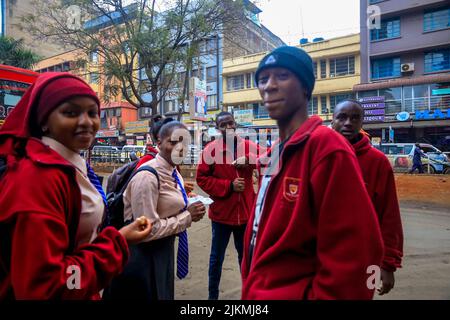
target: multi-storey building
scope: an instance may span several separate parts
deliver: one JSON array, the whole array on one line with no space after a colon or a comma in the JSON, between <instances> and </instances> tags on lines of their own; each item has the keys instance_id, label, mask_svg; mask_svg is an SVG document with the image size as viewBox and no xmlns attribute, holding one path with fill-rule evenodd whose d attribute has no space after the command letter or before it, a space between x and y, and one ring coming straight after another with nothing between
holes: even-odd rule
<instances>
[{"instance_id":1,"label":"multi-storey building","mask_svg":"<svg viewBox=\"0 0 450 320\"><path fill-rule=\"evenodd\" d=\"M332 113L336 104L344 99L353 97L352 87L360 82L360 72L359 35L355 34L326 40L320 39L314 42L297 45L310 54L314 62L314 71L316 78L316 82L312 98L309 105L309 114L319 114L326 123L330 123ZM267 52L224 60L224 108L234 112L237 120L241 125L258 129L259 131L276 127L275 122L268 117L267 110L261 102L261 98L254 82L254 74L259 63Z\"/></svg>"},{"instance_id":2,"label":"multi-storey building","mask_svg":"<svg viewBox=\"0 0 450 320\"><path fill-rule=\"evenodd\" d=\"M450 1L426 0L417 1L403 0L360 0L361 32L361 83L353 87L357 97L379 108L378 116L368 118L365 127L373 137L379 137L383 141L393 140L397 142L429 142L444 150L450 150ZM381 13L380 18L366 12ZM390 127L391 135L387 134Z\"/></svg>"}]
</instances>

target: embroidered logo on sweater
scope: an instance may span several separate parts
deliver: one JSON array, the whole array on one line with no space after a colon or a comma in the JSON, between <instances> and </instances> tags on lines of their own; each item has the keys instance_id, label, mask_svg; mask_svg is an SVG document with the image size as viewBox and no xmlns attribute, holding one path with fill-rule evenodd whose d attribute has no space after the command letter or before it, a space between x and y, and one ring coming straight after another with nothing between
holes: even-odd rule
<instances>
[{"instance_id":1,"label":"embroidered logo on sweater","mask_svg":"<svg viewBox=\"0 0 450 320\"><path fill-rule=\"evenodd\" d=\"M284 177L284 184L283 186L284 190L283 194L286 199L287 200L292 202L297 200L299 198L300 194L300 187L301 179L297 178L289 177Z\"/></svg>"}]
</instances>

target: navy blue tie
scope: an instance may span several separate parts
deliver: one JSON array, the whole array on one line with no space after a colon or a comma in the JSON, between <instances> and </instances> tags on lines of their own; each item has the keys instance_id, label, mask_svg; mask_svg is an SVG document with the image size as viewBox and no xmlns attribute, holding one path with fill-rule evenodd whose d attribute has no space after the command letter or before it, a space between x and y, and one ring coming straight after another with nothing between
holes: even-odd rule
<instances>
[{"instance_id":1,"label":"navy blue tie","mask_svg":"<svg viewBox=\"0 0 450 320\"><path fill-rule=\"evenodd\" d=\"M187 231L185 230L178 235L179 238L177 256L177 278L181 279L185 278L188 273L188 265L189 257L188 244ZM186 210L188 202L188 198L185 190L179 179L176 169L172 172L172 177L174 178L182 193L185 204L183 211Z\"/></svg>"}]
</instances>

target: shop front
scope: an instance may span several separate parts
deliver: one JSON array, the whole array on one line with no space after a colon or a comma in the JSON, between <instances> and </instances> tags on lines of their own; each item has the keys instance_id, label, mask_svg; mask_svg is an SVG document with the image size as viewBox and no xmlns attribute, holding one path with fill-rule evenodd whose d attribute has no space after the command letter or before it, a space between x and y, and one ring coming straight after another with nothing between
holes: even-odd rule
<instances>
[{"instance_id":1,"label":"shop front","mask_svg":"<svg viewBox=\"0 0 450 320\"><path fill-rule=\"evenodd\" d=\"M374 141L403 143L418 142L429 143L443 151L450 151L450 74L441 74L433 76L424 76L416 78L391 80L382 82L356 85L354 89L357 98L362 104L365 111L364 128L372 137Z\"/></svg>"}]
</instances>

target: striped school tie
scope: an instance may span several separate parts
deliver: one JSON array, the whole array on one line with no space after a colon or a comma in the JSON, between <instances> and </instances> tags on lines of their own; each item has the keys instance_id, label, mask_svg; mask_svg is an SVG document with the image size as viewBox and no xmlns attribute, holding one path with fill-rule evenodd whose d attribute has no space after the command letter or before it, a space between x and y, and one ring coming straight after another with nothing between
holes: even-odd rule
<instances>
[{"instance_id":1,"label":"striped school tie","mask_svg":"<svg viewBox=\"0 0 450 320\"><path fill-rule=\"evenodd\" d=\"M177 278L181 279L185 278L189 271L188 266L189 256L187 231L185 230L178 235L179 238L177 256ZM185 204L183 211L186 210L188 202L188 198L185 190L179 179L176 169L172 172L172 176L175 180L179 187L182 193Z\"/></svg>"},{"instance_id":2,"label":"striped school tie","mask_svg":"<svg viewBox=\"0 0 450 320\"><path fill-rule=\"evenodd\" d=\"M94 172L92 168L90 167L89 163L86 162L87 172L88 177L90 181L101 195L106 209L107 207L106 196L102 188L102 186L97 176Z\"/></svg>"}]
</instances>

